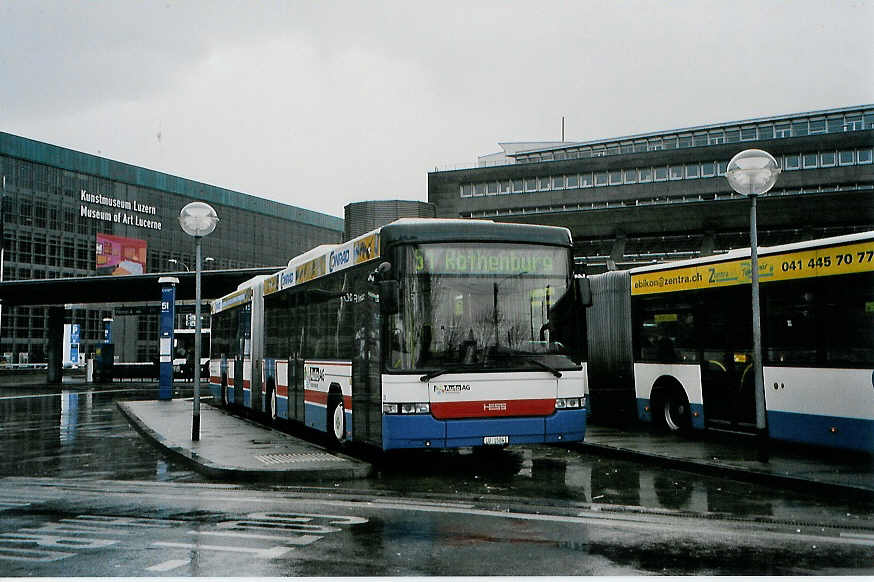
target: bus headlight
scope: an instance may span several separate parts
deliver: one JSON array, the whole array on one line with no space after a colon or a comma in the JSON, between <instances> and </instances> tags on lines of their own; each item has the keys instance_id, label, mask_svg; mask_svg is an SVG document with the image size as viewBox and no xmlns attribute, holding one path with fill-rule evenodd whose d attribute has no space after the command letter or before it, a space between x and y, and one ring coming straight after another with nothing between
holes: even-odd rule
<instances>
[{"instance_id":1,"label":"bus headlight","mask_svg":"<svg viewBox=\"0 0 874 582\"><path fill-rule=\"evenodd\" d=\"M383 403L383 414L430 414L430 404L426 402L418 402L416 403Z\"/></svg>"},{"instance_id":2,"label":"bus headlight","mask_svg":"<svg viewBox=\"0 0 874 582\"><path fill-rule=\"evenodd\" d=\"M568 398L560 398L556 399L555 408L558 409L577 409L585 407L585 397L572 397Z\"/></svg>"}]
</instances>

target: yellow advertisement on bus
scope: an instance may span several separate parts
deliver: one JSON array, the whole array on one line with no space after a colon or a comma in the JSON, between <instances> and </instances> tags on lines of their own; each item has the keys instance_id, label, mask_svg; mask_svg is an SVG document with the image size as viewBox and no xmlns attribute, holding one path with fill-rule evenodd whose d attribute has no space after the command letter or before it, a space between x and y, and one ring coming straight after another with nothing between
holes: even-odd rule
<instances>
[{"instance_id":1,"label":"yellow advertisement on bus","mask_svg":"<svg viewBox=\"0 0 874 582\"><path fill-rule=\"evenodd\" d=\"M870 271L874 270L874 241L793 251L771 255L766 254L759 257L759 278L761 283L815 277L822 277ZM717 288L751 283L751 262L749 257L721 262L692 265L655 271L631 273L631 294L636 295Z\"/></svg>"}]
</instances>

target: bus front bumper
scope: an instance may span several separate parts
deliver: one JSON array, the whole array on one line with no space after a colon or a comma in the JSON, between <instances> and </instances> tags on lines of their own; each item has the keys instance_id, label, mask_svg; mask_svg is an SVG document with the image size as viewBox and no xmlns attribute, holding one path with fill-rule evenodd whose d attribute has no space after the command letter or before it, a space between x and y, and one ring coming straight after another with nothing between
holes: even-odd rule
<instances>
[{"instance_id":1,"label":"bus front bumper","mask_svg":"<svg viewBox=\"0 0 874 582\"><path fill-rule=\"evenodd\" d=\"M528 417L457 420L438 420L429 414L407 415L382 415L383 450L413 448L453 448L479 446L485 445L484 437L507 437L507 445L582 441L585 434L587 409L559 410L547 417Z\"/></svg>"}]
</instances>

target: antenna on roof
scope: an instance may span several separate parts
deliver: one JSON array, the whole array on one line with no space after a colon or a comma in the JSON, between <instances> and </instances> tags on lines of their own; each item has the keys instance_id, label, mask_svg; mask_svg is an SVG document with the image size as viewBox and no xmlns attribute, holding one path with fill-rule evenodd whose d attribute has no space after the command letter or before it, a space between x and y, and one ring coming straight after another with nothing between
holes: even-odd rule
<instances>
[{"instance_id":1,"label":"antenna on roof","mask_svg":"<svg viewBox=\"0 0 874 582\"><path fill-rule=\"evenodd\" d=\"M565 140L565 116L562 116L561 120L561 141L564 142Z\"/></svg>"}]
</instances>

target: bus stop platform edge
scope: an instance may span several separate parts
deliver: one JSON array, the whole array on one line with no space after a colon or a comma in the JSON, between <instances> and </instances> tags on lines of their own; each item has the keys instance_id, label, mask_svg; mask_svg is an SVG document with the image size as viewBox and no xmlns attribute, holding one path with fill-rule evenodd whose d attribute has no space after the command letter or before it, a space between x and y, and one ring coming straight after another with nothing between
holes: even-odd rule
<instances>
[{"instance_id":1,"label":"bus stop platform edge","mask_svg":"<svg viewBox=\"0 0 874 582\"><path fill-rule=\"evenodd\" d=\"M174 399L170 400L128 401L118 403L118 407L136 429L158 446L206 476L234 481L262 481L284 483L295 483L355 479L368 476L372 469L370 464L337 453L282 432L230 414L201 401L200 441L192 441L192 399Z\"/></svg>"},{"instance_id":2,"label":"bus stop platform edge","mask_svg":"<svg viewBox=\"0 0 874 582\"><path fill-rule=\"evenodd\" d=\"M737 480L770 484L774 486L812 491L827 494L840 494L874 499L874 456L770 441L763 444L755 436L737 433L712 431L693 437L653 431L647 427L637 426L616 427L589 423L584 441L578 445L578 450L591 454L637 459L682 470L720 476Z\"/></svg>"}]
</instances>

